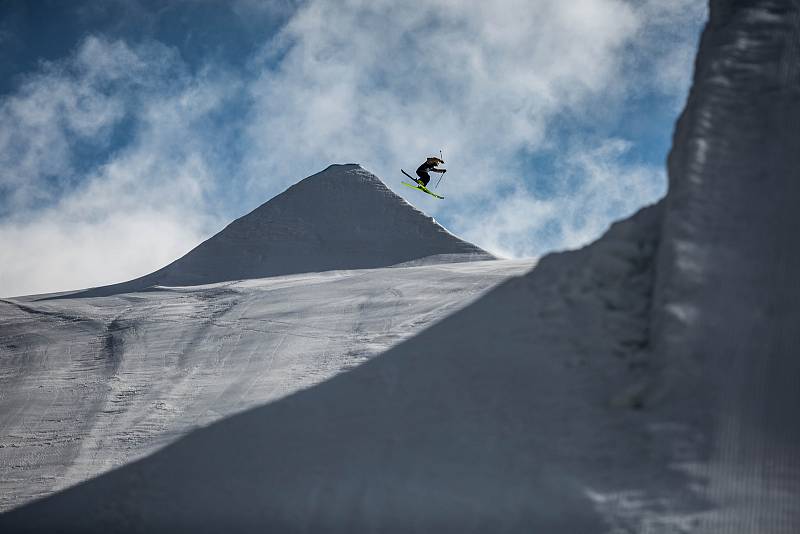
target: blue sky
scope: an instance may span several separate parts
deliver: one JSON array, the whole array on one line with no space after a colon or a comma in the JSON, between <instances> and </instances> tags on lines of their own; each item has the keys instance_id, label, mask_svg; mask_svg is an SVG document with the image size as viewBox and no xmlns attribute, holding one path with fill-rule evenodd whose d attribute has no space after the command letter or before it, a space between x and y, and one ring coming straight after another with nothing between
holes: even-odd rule
<instances>
[{"instance_id":1,"label":"blue sky","mask_svg":"<svg viewBox=\"0 0 800 534\"><path fill-rule=\"evenodd\" d=\"M461 236L503 256L526 257L581 246L600 236L610 223L661 197L666 191L665 161L675 121L688 93L696 44L707 14L704 3L693 0L500 0L492 2L437 0L398 3L386 0L214 1L209 0L72 2L6 0L0 10L0 296L70 289L129 279L161 267L293 183L334 163L356 162L380 176L387 185ZM400 166L410 170L442 149L449 171L440 189L448 200L439 202L400 186Z\"/></svg>"}]
</instances>

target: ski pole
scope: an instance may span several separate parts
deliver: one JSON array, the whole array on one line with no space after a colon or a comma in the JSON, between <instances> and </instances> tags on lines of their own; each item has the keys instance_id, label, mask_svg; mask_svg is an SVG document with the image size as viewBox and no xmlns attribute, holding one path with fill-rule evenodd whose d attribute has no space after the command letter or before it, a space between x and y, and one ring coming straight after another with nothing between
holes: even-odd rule
<instances>
[{"instance_id":1,"label":"ski pole","mask_svg":"<svg viewBox=\"0 0 800 534\"><path fill-rule=\"evenodd\" d=\"M435 189L439 190L438 189L438 186L442 179L444 175L444 173L440 173L440 178L439 178L435 187Z\"/></svg>"},{"instance_id":2,"label":"ski pole","mask_svg":"<svg viewBox=\"0 0 800 534\"><path fill-rule=\"evenodd\" d=\"M438 190L438 186L442 179L444 175L444 173L441 173L439 178L435 187L436 190ZM440 160L444 163L442 151L440 148Z\"/></svg>"}]
</instances>

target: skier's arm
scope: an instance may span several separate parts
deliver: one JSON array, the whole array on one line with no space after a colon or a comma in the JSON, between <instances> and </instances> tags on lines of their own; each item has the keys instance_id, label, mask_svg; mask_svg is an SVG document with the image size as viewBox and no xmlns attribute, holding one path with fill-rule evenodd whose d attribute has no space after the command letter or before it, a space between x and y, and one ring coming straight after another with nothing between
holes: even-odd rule
<instances>
[{"instance_id":1,"label":"skier's arm","mask_svg":"<svg viewBox=\"0 0 800 534\"><path fill-rule=\"evenodd\" d=\"M446 171L446 169L441 169L433 168L429 170L432 172L443 173L447 172Z\"/></svg>"}]
</instances>

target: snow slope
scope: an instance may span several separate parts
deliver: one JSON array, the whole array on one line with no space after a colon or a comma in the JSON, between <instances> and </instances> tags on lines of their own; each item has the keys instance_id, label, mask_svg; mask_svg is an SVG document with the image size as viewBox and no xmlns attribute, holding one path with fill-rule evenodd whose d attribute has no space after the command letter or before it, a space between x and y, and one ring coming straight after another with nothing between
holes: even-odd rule
<instances>
[{"instance_id":1,"label":"snow slope","mask_svg":"<svg viewBox=\"0 0 800 534\"><path fill-rule=\"evenodd\" d=\"M0 300L0 507L3 511L155 451L194 428L317 383L370 358L463 305L502 280L530 268L531 262L490 261L494 257L454 236L386 188L380 180L357 165L335 165L294 185L162 270L129 282L80 292Z\"/></svg>"},{"instance_id":2,"label":"snow slope","mask_svg":"<svg viewBox=\"0 0 800 534\"><path fill-rule=\"evenodd\" d=\"M507 281L463 309L378 356L331 379L191 433L150 456L57 495L0 517L0 527L102 532L109 526L147 532L277 531L282 532L605 532L614 521L623 527L680 523L701 504L686 492L688 477L667 467L672 458L666 448L684 437L681 427L653 425L652 417L636 411L645 367L641 350L646 342L659 209L655 206L614 227L601 241L581 251L546 257L532 273ZM365 271L364 278L382 272L406 271L410 287L431 280L432 270L481 272L504 262L477 263ZM287 378L270 379L275 370L260 363L259 379L277 386ZM268 358L267 344L238 358ZM328 335L342 335L337 309ZM386 306L398 297L377 292L376 298ZM636 503L639 509L619 514L623 501ZM299 359L321 358L302 350ZM309 305L318 306L328 300L315 298Z\"/></svg>"},{"instance_id":3,"label":"snow slope","mask_svg":"<svg viewBox=\"0 0 800 534\"><path fill-rule=\"evenodd\" d=\"M163 269L132 281L88 290L81 296L102 296L138 290L155 285L182 286L309 272L380 267L426 258L439 257L439 261L468 261L494 259L491 254L456 237L387 188L377 177L356 164L334 165L301 181L246 215L234 221L224 229Z\"/></svg>"},{"instance_id":4,"label":"snow slope","mask_svg":"<svg viewBox=\"0 0 800 534\"><path fill-rule=\"evenodd\" d=\"M504 279L530 268L532 261L489 261L493 256L457 238L386 188L380 180L357 165L335 165L302 181L237 221L171 265L137 280L82 292L0 300L0 509L6 509L86 479L158 449L196 427L315 384L364 361L464 305Z\"/></svg>"},{"instance_id":5,"label":"snow slope","mask_svg":"<svg viewBox=\"0 0 800 534\"><path fill-rule=\"evenodd\" d=\"M793 0L715 1L711 2L711 20L702 38L691 96L676 129L674 147L669 160L669 185L659 262L653 338L658 363L664 370L660 393L670 404L685 401L699 428L708 429L709 465L703 470L709 481L709 494L721 511L704 522L701 532L800 533L800 328L800 283L800 248L797 237L800 218L800 2Z\"/></svg>"},{"instance_id":6,"label":"snow slope","mask_svg":"<svg viewBox=\"0 0 800 534\"><path fill-rule=\"evenodd\" d=\"M5 510L73 484L150 453L195 428L315 384L362 363L475 299L484 291L508 277L530 268L530 261L486 261L302 274L192 287L161 287L150 291L98 298L0 301L0 509Z\"/></svg>"}]
</instances>

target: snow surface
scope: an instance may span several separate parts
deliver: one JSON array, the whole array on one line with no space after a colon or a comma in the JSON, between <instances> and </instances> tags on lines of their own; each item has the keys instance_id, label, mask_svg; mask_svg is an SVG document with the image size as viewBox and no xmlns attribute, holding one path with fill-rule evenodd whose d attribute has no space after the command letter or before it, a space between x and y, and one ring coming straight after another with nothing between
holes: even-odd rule
<instances>
[{"instance_id":1,"label":"snow surface","mask_svg":"<svg viewBox=\"0 0 800 534\"><path fill-rule=\"evenodd\" d=\"M0 301L2 418L0 424L0 509L7 509L68 486L156 450L194 428L313 385L365 361L456 310L502 280L532 267L530 261L492 261L364 270L334 271L215 284L190 288L166 287L112 297L34 301Z\"/></svg>"},{"instance_id":2,"label":"snow surface","mask_svg":"<svg viewBox=\"0 0 800 534\"><path fill-rule=\"evenodd\" d=\"M191 399L191 417L201 417L205 411L258 393L272 402L193 431L151 455L67 491L0 517L0 526L103 532L109 525L134 525L133 530L198 532L272 530L284 532L322 531L593 532L660 525L679 533L703 503L686 489L691 477L670 468L674 443L692 439L683 427L630 408L639 406L646 365L642 349L646 343L660 207L653 207L614 227L601 241L584 250L546 257L529 275L511 278L440 322L412 325L427 315L418 300L429 293L426 306L434 307L458 289L487 287L487 273L497 280L531 265L498 261L366 270L353 279L339 280L340 273L269 279L226 285L96 299L46 301L50 307L106 302L110 312L124 309L119 300L157 298L156 309L138 303L142 317L175 316L187 335L176 336L161 317L128 328L120 344L131 372L114 371L125 382L105 402L103 419L126 424L96 424L83 460L71 463L85 469L119 453L154 426L175 424L163 418L192 419L180 413L162 415L156 403L166 398L176 410ZM406 318L396 328L408 338L378 356L342 354L354 338L371 331L375 354L391 342L373 333L385 331L389 318ZM182 325L189 310L169 311L168 303L203 299L203 290L224 294L207 300L194 329ZM183 366L210 360L210 369L195 370L197 389L179 372L183 346L190 342L207 348L190 352ZM238 298L241 303L213 320L228 327L208 333L202 323L226 302ZM307 389L309 373L327 365L313 383L349 366L350 370ZM270 292L271 283L276 291L289 291L297 311L278 313L261 309L284 310L289 299ZM330 278L323 293L308 287L305 276ZM279 349L286 355L273 364L273 347L289 343L298 345ZM284 388L295 379L301 387ZM233 288L242 295L223 295ZM304 364L301 373L287 371Z\"/></svg>"},{"instance_id":3,"label":"snow surface","mask_svg":"<svg viewBox=\"0 0 800 534\"><path fill-rule=\"evenodd\" d=\"M799 301L800 248L797 235L800 222L800 4L797 0L717 1L711 2L711 17L700 46L693 89L678 125L669 164L669 185L658 270L653 338L656 360L663 371L659 394L670 404L685 403L685 410L706 434L707 464L696 469L708 479L708 495L719 511L703 520L700 532L800 533L800 322Z\"/></svg>"},{"instance_id":4,"label":"snow surface","mask_svg":"<svg viewBox=\"0 0 800 534\"><path fill-rule=\"evenodd\" d=\"M490 254L454 236L386 188L380 180L357 165L335 165L304 180L237 221L168 267L134 281L83 291L0 300L0 473L0 510L6 510L80 482L155 451L196 428L309 387L360 364L464 306L501 281L528 270L534 261L496 261Z\"/></svg>"}]
</instances>

